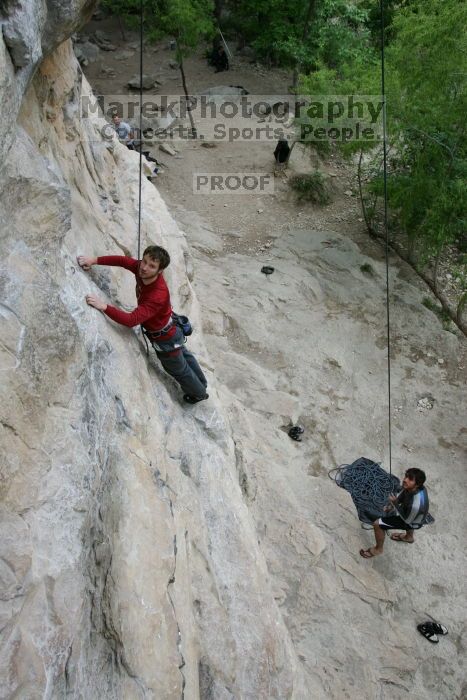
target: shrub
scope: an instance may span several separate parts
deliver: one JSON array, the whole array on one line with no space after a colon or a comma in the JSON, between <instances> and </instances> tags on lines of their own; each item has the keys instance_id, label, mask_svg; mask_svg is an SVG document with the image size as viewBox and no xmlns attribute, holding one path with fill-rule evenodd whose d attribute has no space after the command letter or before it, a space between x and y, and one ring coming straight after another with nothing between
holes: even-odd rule
<instances>
[{"instance_id":1,"label":"shrub","mask_svg":"<svg viewBox=\"0 0 467 700\"><path fill-rule=\"evenodd\" d=\"M301 202L303 201L316 203L322 205L326 204L330 202L330 197L325 180L321 172L317 171L310 174L299 174L292 177L289 181L291 187L297 194L297 201Z\"/></svg>"}]
</instances>

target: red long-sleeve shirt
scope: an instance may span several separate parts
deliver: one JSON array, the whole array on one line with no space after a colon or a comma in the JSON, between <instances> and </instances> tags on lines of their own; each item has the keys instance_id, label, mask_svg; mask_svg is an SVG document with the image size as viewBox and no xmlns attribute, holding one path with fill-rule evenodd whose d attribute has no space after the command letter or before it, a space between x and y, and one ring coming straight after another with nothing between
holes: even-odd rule
<instances>
[{"instance_id":1,"label":"red long-sleeve shirt","mask_svg":"<svg viewBox=\"0 0 467 700\"><path fill-rule=\"evenodd\" d=\"M136 293L138 305L132 312L125 312L108 304L104 313L117 323L130 327L142 324L147 331L158 331L167 325L172 315L172 310L169 291L162 273L159 274L155 281L147 285L143 283L138 273L139 269L139 260L124 256L102 256L97 258L97 264L122 267L132 272L136 278ZM172 337L177 330L174 324L159 340L163 340Z\"/></svg>"}]
</instances>

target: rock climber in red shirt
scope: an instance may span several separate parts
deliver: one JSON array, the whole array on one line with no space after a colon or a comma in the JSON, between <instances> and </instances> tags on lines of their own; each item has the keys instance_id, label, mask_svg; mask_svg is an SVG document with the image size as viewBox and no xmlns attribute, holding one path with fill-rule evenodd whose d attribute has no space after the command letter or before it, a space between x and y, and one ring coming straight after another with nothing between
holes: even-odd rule
<instances>
[{"instance_id":1,"label":"rock climber in red shirt","mask_svg":"<svg viewBox=\"0 0 467 700\"><path fill-rule=\"evenodd\" d=\"M182 331L172 318L173 311L171 305L169 291L162 272L170 264L170 256L164 248L157 246L150 246L144 251L142 260L121 256L88 257L83 255L78 256L77 261L81 268L87 272L93 265L106 265L122 267L132 272L136 278L136 293L138 305L132 312L128 313L106 303L93 294L85 296L87 304L103 312L111 319L120 324L130 327L142 325L143 331L152 344L163 367L180 385L184 393L184 401L193 404L208 398L206 391L207 381L195 357L185 348L185 338Z\"/></svg>"}]
</instances>

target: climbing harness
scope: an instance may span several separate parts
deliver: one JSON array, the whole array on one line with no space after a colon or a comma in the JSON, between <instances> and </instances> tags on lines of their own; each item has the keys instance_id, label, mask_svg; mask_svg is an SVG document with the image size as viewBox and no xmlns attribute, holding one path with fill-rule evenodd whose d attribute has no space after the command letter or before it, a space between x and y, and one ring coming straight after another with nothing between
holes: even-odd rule
<instances>
[{"instance_id":1,"label":"climbing harness","mask_svg":"<svg viewBox=\"0 0 467 700\"><path fill-rule=\"evenodd\" d=\"M166 334L174 325L178 326L183 333L185 337L189 336L193 333L193 329L188 317L183 315L180 315L173 312L171 317L167 324L164 327L157 331L148 330L142 327L142 331L149 341L152 342L157 339Z\"/></svg>"},{"instance_id":2,"label":"climbing harness","mask_svg":"<svg viewBox=\"0 0 467 700\"><path fill-rule=\"evenodd\" d=\"M142 331L144 335L151 342L159 338L167 333L174 324L172 317L164 327L157 331L146 330L142 325Z\"/></svg>"}]
</instances>

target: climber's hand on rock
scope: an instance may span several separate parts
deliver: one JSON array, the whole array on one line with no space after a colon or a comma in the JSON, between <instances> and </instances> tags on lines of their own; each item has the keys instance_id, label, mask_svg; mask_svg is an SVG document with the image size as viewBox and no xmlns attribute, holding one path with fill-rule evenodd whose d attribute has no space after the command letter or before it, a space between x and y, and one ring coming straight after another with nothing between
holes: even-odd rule
<instances>
[{"instance_id":1,"label":"climber's hand on rock","mask_svg":"<svg viewBox=\"0 0 467 700\"><path fill-rule=\"evenodd\" d=\"M77 257L77 262L78 264L83 270L88 271L93 265L97 263L97 258L90 257L82 255L81 255Z\"/></svg>"},{"instance_id":2,"label":"climber's hand on rock","mask_svg":"<svg viewBox=\"0 0 467 700\"><path fill-rule=\"evenodd\" d=\"M93 295L87 295L86 297L86 301L88 305L102 311L105 311L107 307L107 304L97 297Z\"/></svg>"}]
</instances>

